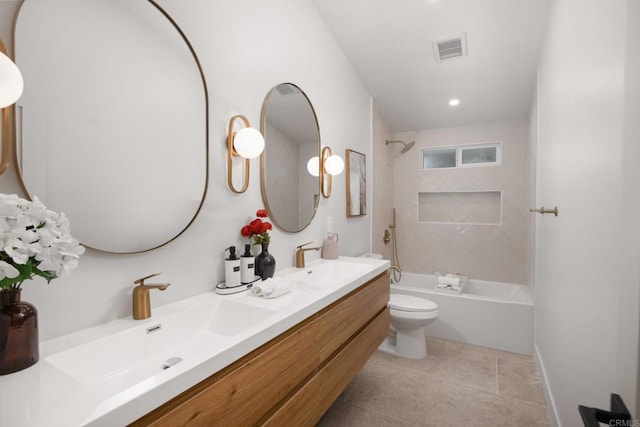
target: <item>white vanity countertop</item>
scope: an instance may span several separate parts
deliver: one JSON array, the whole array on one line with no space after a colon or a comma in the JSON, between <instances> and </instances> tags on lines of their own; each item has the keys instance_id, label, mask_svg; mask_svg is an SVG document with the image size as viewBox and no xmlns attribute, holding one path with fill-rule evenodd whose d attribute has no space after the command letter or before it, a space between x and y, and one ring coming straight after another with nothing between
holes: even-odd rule
<instances>
[{"instance_id":1,"label":"white vanity countertop","mask_svg":"<svg viewBox=\"0 0 640 427\"><path fill-rule=\"evenodd\" d=\"M151 318L143 320L121 319L44 342L40 344L40 361L33 366L17 373L0 376L0 427L23 427L122 426L132 422L289 329L388 269L390 261L365 258L340 257L337 261L319 260L309 263L306 269L289 268L277 271L275 277L298 277L308 274L311 279L309 286L295 282L291 292L276 299L256 297L247 292L224 296L209 292L153 309ZM257 311L242 317L244 325L234 322L225 327L225 310L218 310L216 315L208 314L230 301ZM341 279L325 286L320 279L315 284L312 274L314 268L339 274ZM343 275L339 263L359 263L357 274ZM160 366L170 356L184 357L181 362L163 371ZM108 345L114 340L127 343L128 351ZM148 336L145 329L163 324L163 329ZM132 368L127 359L138 356L142 362ZM165 338L177 340L170 348L162 347ZM109 363L123 369L109 371ZM108 374L96 376L102 369Z\"/></svg>"}]
</instances>

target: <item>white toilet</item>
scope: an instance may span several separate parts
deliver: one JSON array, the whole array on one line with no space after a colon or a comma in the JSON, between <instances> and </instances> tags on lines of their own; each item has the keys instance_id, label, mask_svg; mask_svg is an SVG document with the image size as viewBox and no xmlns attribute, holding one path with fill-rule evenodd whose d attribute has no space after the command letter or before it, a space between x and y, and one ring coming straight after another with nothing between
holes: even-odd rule
<instances>
[{"instance_id":1,"label":"white toilet","mask_svg":"<svg viewBox=\"0 0 640 427\"><path fill-rule=\"evenodd\" d=\"M387 349L394 349L396 355L403 357L414 359L420 359L425 358L427 354L424 327L437 318L439 313L437 304L427 299L414 296L399 294L391 294L389 304L392 329L396 331L395 346L393 346L393 342L387 343Z\"/></svg>"}]
</instances>

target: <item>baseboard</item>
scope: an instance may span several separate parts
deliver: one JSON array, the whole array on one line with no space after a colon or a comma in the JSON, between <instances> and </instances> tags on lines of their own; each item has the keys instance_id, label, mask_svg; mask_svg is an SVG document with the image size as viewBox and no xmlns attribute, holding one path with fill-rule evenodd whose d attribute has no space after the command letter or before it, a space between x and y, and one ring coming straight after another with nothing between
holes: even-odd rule
<instances>
[{"instance_id":1,"label":"baseboard","mask_svg":"<svg viewBox=\"0 0 640 427\"><path fill-rule=\"evenodd\" d=\"M541 377L545 398L547 405L550 422L551 427L562 427L559 418L552 392L549 385L548 379L542 358L538 349L537 345L534 345L534 357L537 367L539 373Z\"/></svg>"}]
</instances>

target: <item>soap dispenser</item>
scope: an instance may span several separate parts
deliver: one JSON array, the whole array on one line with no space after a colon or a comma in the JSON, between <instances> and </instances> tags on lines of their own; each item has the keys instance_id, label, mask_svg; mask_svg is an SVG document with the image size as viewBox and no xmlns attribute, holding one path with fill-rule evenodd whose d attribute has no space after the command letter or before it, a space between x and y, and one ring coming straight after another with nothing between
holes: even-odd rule
<instances>
[{"instance_id":1,"label":"soap dispenser","mask_svg":"<svg viewBox=\"0 0 640 427\"><path fill-rule=\"evenodd\" d=\"M338 259L338 234L336 233L329 232L326 238L323 243L321 257L325 259Z\"/></svg>"},{"instance_id":2,"label":"soap dispenser","mask_svg":"<svg viewBox=\"0 0 640 427\"><path fill-rule=\"evenodd\" d=\"M235 246L231 246L224 251L229 250L229 257L225 259L225 280L227 288L241 285L241 264L240 260L236 254L236 250Z\"/></svg>"},{"instance_id":3,"label":"soap dispenser","mask_svg":"<svg viewBox=\"0 0 640 427\"><path fill-rule=\"evenodd\" d=\"M253 255L251 252L251 244L245 244L245 250L244 254L240 257L241 273L241 284L247 284L253 282L255 279L255 270L254 268L255 264L255 260Z\"/></svg>"}]
</instances>

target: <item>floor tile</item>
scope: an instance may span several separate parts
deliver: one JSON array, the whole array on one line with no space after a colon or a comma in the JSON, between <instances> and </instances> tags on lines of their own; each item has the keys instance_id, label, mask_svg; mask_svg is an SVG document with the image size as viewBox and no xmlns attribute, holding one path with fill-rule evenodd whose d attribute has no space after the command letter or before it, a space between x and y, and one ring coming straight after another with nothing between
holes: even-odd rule
<instances>
[{"instance_id":1,"label":"floor tile","mask_svg":"<svg viewBox=\"0 0 640 427\"><path fill-rule=\"evenodd\" d=\"M547 410L533 357L436 338L427 338L428 356L422 360L407 359L378 351L370 359L365 366L320 421L319 426L351 427L356 426L479 426L523 426L532 427L549 425Z\"/></svg>"},{"instance_id":2,"label":"floor tile","mask_svg":"<svg viewBox=\"0 0 640 427\"><path fill-rule=\"evenodd\" d=\"M545 405L545 398L543 392L540 378L537 372L536 366L534 360L526 361L521 361L505 360L498 357L498 394L516 398L532 403L540 405Z\"/></svg>"},{"instance_id":3,"label":"floor tile","mask_svg":"<svg viewBox=\"0 0 640 427\"><path fill-rule=\"evenodd\" d=\"M461 385L492 392L497 391L497 357L486 352L480 347L466 345L451 341L427 339L427 358L419 360L408 359L380 352L376 352L372 358L374 362L379 361L392 364L396 369L409 370L433 375L444 381L450 381Z\"/></svg>"},{"instance_id":4,"label":"floor tile","mask_svg":"<svg viewBox=\"0 0 640 427\"><path fill-rule=\"evenodd\" d=\"M332 406L323 416L317 425L319 427L392 427L396 426L401 427L409 427L410 425L399 420L362 408L353 405L343 401L338 400Z\"/></svg>"},{"instance_id":5,"label":"floor tile","mask_svg":"<svg viewBox=\"0 0 640 427\"><path fill-rule=\"evenodd\" d=\"M387 416L399 419L412 425L425 425L425 410L426 398L432 390L434 381L426 374L405 369L399 369L383 363L372 363L360 382L351 392L346 400L359 407L377 412Z\"/></svg>"}]
</instances>

